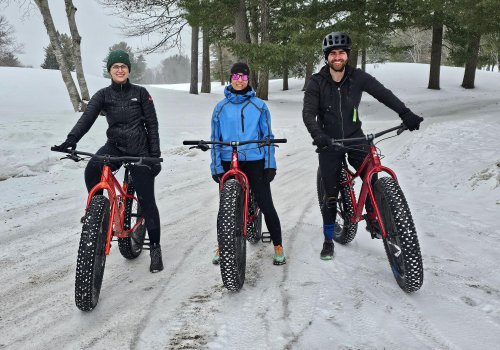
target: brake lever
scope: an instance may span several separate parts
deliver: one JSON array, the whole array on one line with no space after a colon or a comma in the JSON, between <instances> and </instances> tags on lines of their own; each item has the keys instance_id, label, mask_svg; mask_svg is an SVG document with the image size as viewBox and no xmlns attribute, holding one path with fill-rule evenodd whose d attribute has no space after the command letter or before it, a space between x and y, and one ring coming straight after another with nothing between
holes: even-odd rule
<instances>
[{"instance_id":1,"label":"brake lever","mask_svg":"<svg viewBox=\"0 0 500 350\"><path fill-rule=\"evenodd\" d=\"M404 132L404 131L408 129L404 124L401 124L400 128L397 131L397 135L399 135Z\"/></svg>"},{"instance_id":2,"label":"brake lever","mask_svg":"<svg viewBox=\"0 0 500 350\"><path fill-rule=\"evenodd\" d=\"M72 160L76 162L82 161L84 158L78 156L78 155L71 153L72 154L68 154L64 157L60 158L61 160L68 159Z\"/></svg>"}]
</instances>

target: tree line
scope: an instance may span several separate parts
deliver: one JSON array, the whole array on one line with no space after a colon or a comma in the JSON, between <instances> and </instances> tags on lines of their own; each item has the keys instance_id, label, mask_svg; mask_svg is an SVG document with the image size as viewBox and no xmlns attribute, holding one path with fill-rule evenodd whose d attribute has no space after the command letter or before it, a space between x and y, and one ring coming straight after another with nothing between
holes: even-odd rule
<instances>
[{"instance_id":1,"label":"tree line","mask_svg":"<svg viewBox=\"0 0 500 350\"><path fill-rule=\"evenodd\" d=\"M430 64L428 89L440 89L440 68L443 63L465 67L462 84L463 88L474 88L476 68L485 67L492 70L499 64L500 40L500 8L496 0L352 0L150 0L99 0L102 5L113 8L126 22L123 28L125 34L133 36L160 34L160 38L137 55L137 65L132 72L136 81L157 82L163 68L147 69L143 54L165 50L179 45L181 33L186 26L191 27L190 93L198 94L198 58L201 51L201 92L209 93L211 80L218 79L224 84L230 64L237 60L248 62L252 68L251 83L260 98L268 99L268 86L270 77L282 77L284 90L288 89L288 76L305 77L304 88L317 63L322 62L321 42L324 36L331 31L345 31L352 37L354 45L350 55L351 64L365 69L367 63L389 60L425 62ZM89 99L81 65L80 40L75 19L76 9L70 0L64 0L71 34L59 34L53 24L47 0L32 0L40 10L50 39L49 49L56 60L76 111ZM175 57L163 64L175 64L185 70L187 63L185 57ZM77 79L82 95L77 90L69 72L74 68L77 73ZM7 28L0 19L0 50L4 41L3 28ZM71 47L71 55L64 55L65 46ZM126 46L125 42L117 44L117 48Z\"/></svg>"},{"instance_id":2,"label":"tree line","mask_svg":"<svg viewBox=\"0 0 500 350\"><path fill-rule=\"evenodd\" d=\"M287 89L289 75L305 77L305 85L313 72L314 67L322 58L320 42L326 33L333 31L344 31L349 33L353 40L354 46L350 56L351 64L360 64L363 70L369 62L398 56L406 52L418 60L422 51L415 49L419 43L403 42L397 43L397 33L426 32L425 47L430 48L429 61L430 67L428 88L439 89L439 74L444 51L449 63L465 67L462 87L473 88L476 68L482 65L489 65L491 69L497 64L500 48L500 7L497 0L332 0L165 0L149 1L127 0L100 0L103 5L118 9L119 15L128 22L123 29L130 35L143 35L155 32L162 34L162 39L145 49L151 52L178 45L181 30L188 24L192 29L191 44L191 93L197 93L199 43L201 35L202 59L201 92L210 92L211 69L219 70L219 75L223 76L221 68L225 66L221 52L227 49L236 59L248 62L254 70L250 81L260 98L267 99L269 75L283 77L283 89ZM218 65L210 67L210 48L216 52Z\"/></svg>"}]
</instances>

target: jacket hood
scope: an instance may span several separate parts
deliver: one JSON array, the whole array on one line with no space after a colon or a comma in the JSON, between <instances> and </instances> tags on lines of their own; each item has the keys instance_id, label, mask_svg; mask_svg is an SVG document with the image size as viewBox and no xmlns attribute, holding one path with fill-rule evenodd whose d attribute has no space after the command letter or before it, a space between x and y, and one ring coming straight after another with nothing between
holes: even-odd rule
<instances>
[{"instance_id":1,"label":"jacket hood","mask_svg":"<svg viewBox=\"0 0 500 350\"><path fill-rule=\"evenodd\" d=\"M232 92L231 91L231 85L227 85L224 90L224 94L227 100L228 100L232 103L242 103L255 96L256 95L254 90L252 89L254 88L250 88L250 90L244 94L236 94Z\"/></svg>"}]
</instances>

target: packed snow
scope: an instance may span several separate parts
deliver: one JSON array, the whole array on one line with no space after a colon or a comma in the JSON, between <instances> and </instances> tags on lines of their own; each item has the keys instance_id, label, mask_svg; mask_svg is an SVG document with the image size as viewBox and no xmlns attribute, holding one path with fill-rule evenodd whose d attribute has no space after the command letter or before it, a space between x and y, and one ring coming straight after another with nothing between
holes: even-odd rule
<instances>
[{"instance_id":1,"label":"packed snow","mask_svg":"<svg viewBox=\"0 0 500 350\"><path fill-rule=\"evenodd\" d=\"M211 113L224 88L214 82L211 94L190 95L186 86L146 86L154 99L159 119L163 166L155 186L162 224L162 245L165 270L151 275L147 251L131 262L122 258L115 243L107 259L99 304L92 312L81 312L74 304L75 266L86 196L83 175L85 164L60 160L61 154L50 152L50 146L62 142L80 115L73 112L59 71L0 67L0 241L0 348L11 349L477 349L498 349L500 342L500 171L500 74L476 71L476 88L468 91L460 87L464 69L441 67L441 91L427 90L428 66L413 64L381 64L367 69L425 120L419 131L407 132L377 144L384 156L383 163L396 171L415 220L424 263L424 285L418 292L408 295L399 288L391 272L381 240L372 240L361 222L356 239L345 247L337 244L332 262L318 259L322 244L322 224L315 188L317 157L301 117L303 80L291 80L289 91L281 91L281 81L271 81L269 105L275 137L289 140L277 150L278 173L272 184L273 199L282 223L286 265L272 266L272 244L247 245L247 277L241 292L228 292L222 285L219 267L210 263L216 244L217 187L210 177L209 154L182 146L183 139L209 139ZM359 112L367 134L400 124L397 115L365 93ZM94 152L105 142L106 119L100 118L78 145L79 150ZM103 78L87 76L92 93L110 83Z\"/></svg>"}]
</instances>

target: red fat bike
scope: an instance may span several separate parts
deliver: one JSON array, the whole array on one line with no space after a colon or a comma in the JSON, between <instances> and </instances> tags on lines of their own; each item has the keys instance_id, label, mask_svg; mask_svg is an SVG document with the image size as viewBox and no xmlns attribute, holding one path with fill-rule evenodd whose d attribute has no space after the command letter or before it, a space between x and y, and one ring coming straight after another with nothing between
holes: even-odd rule
<instances>
[{"instance_id":1,"label":"red fat bike","mask_svg":"<svg viewBox=\"0 0 500 350\"><path fill-rule=\"evenodd\" d=\"M90 311L97 305L102 283L106 259L109 254L113 238L117 239L120 252L126 259L135 259L141 254L144 244L149 245L145 238L146 228L144 219L141 213L141 208L135 195L135 191L129 167L134 166L142 166L162 162L162 158L138 157L119 157L104 155L97 155L90 153L73 150L61 151L68 154L63 159L69 159L77 162L86 159L80 156L91 157L103 163L102 173L100 182L89 191L86 207L85 215L82 219L83 224L78 253L75 282L75 304L81 311ZM125 171L123 185L120 185L109 165L113 162L118 162L124 165ZM52 146L51 150L59 151ZM107 196L103 195L106 190Z\"/></svg>"},{"instance_id":2,"label":"red fat bike","mask_svg":"<svg viewBox=\"0 0 500 350\"><path fill-rule=\"evenodd\" d=\"M374 144L375 139L390 132L397 130L398 135L406 129L403 124L374 134L369 134L363 137L344 139L332 139L332 147L348 148L358 141L369 141L369 151L358 170L354 172L349 169L345 158L341 174L341 183L338 201L336 228L333 239L340 244L347 244L353 240L357 232L358 222L365 218L362 214L368 195L373 205L373 209L382 237L372 233L372 238L382 238L385 250L394 276L400 288L409 293L417 291L423 285L423 269L422 258L416 230L409 207L402 190L399 185L395 172L381 164L381 156ZM319 202L322 213L326 208L326 196L319 167L318 169L317 178L317 189ZM361 178L362 184L357 202L354 189L354 181L357 177ZM374 175L383 172L390 176L379 178L372 187L371 180Z\"/></svg>"},{"instance_id":3,"label":"red fat bike","mask_svg":"<svg viewBox=\"0 0 500 350\"><path fill-rule=\"evenodd\" d=\"M228 142L210 141L184 141L183 145L196 145L191 148L198 148L205 151L209 149L209 145L222 145L232 147L231 169L223 175L220 181L220 201L217 222L217 234L220 258L220 268L223 284L229 291L239 291L244 284L246 265L246 241L256 243L261 240L266 243L271 241L269 233L262 232L262 214L252 194L249 181L245 173L239 168L238 155L238 146L249 144L256 144L260 147L267 147L277 143L286 143L287 139L268 139L264 140L232 141Z\"/></svg>"}]
</instances>

